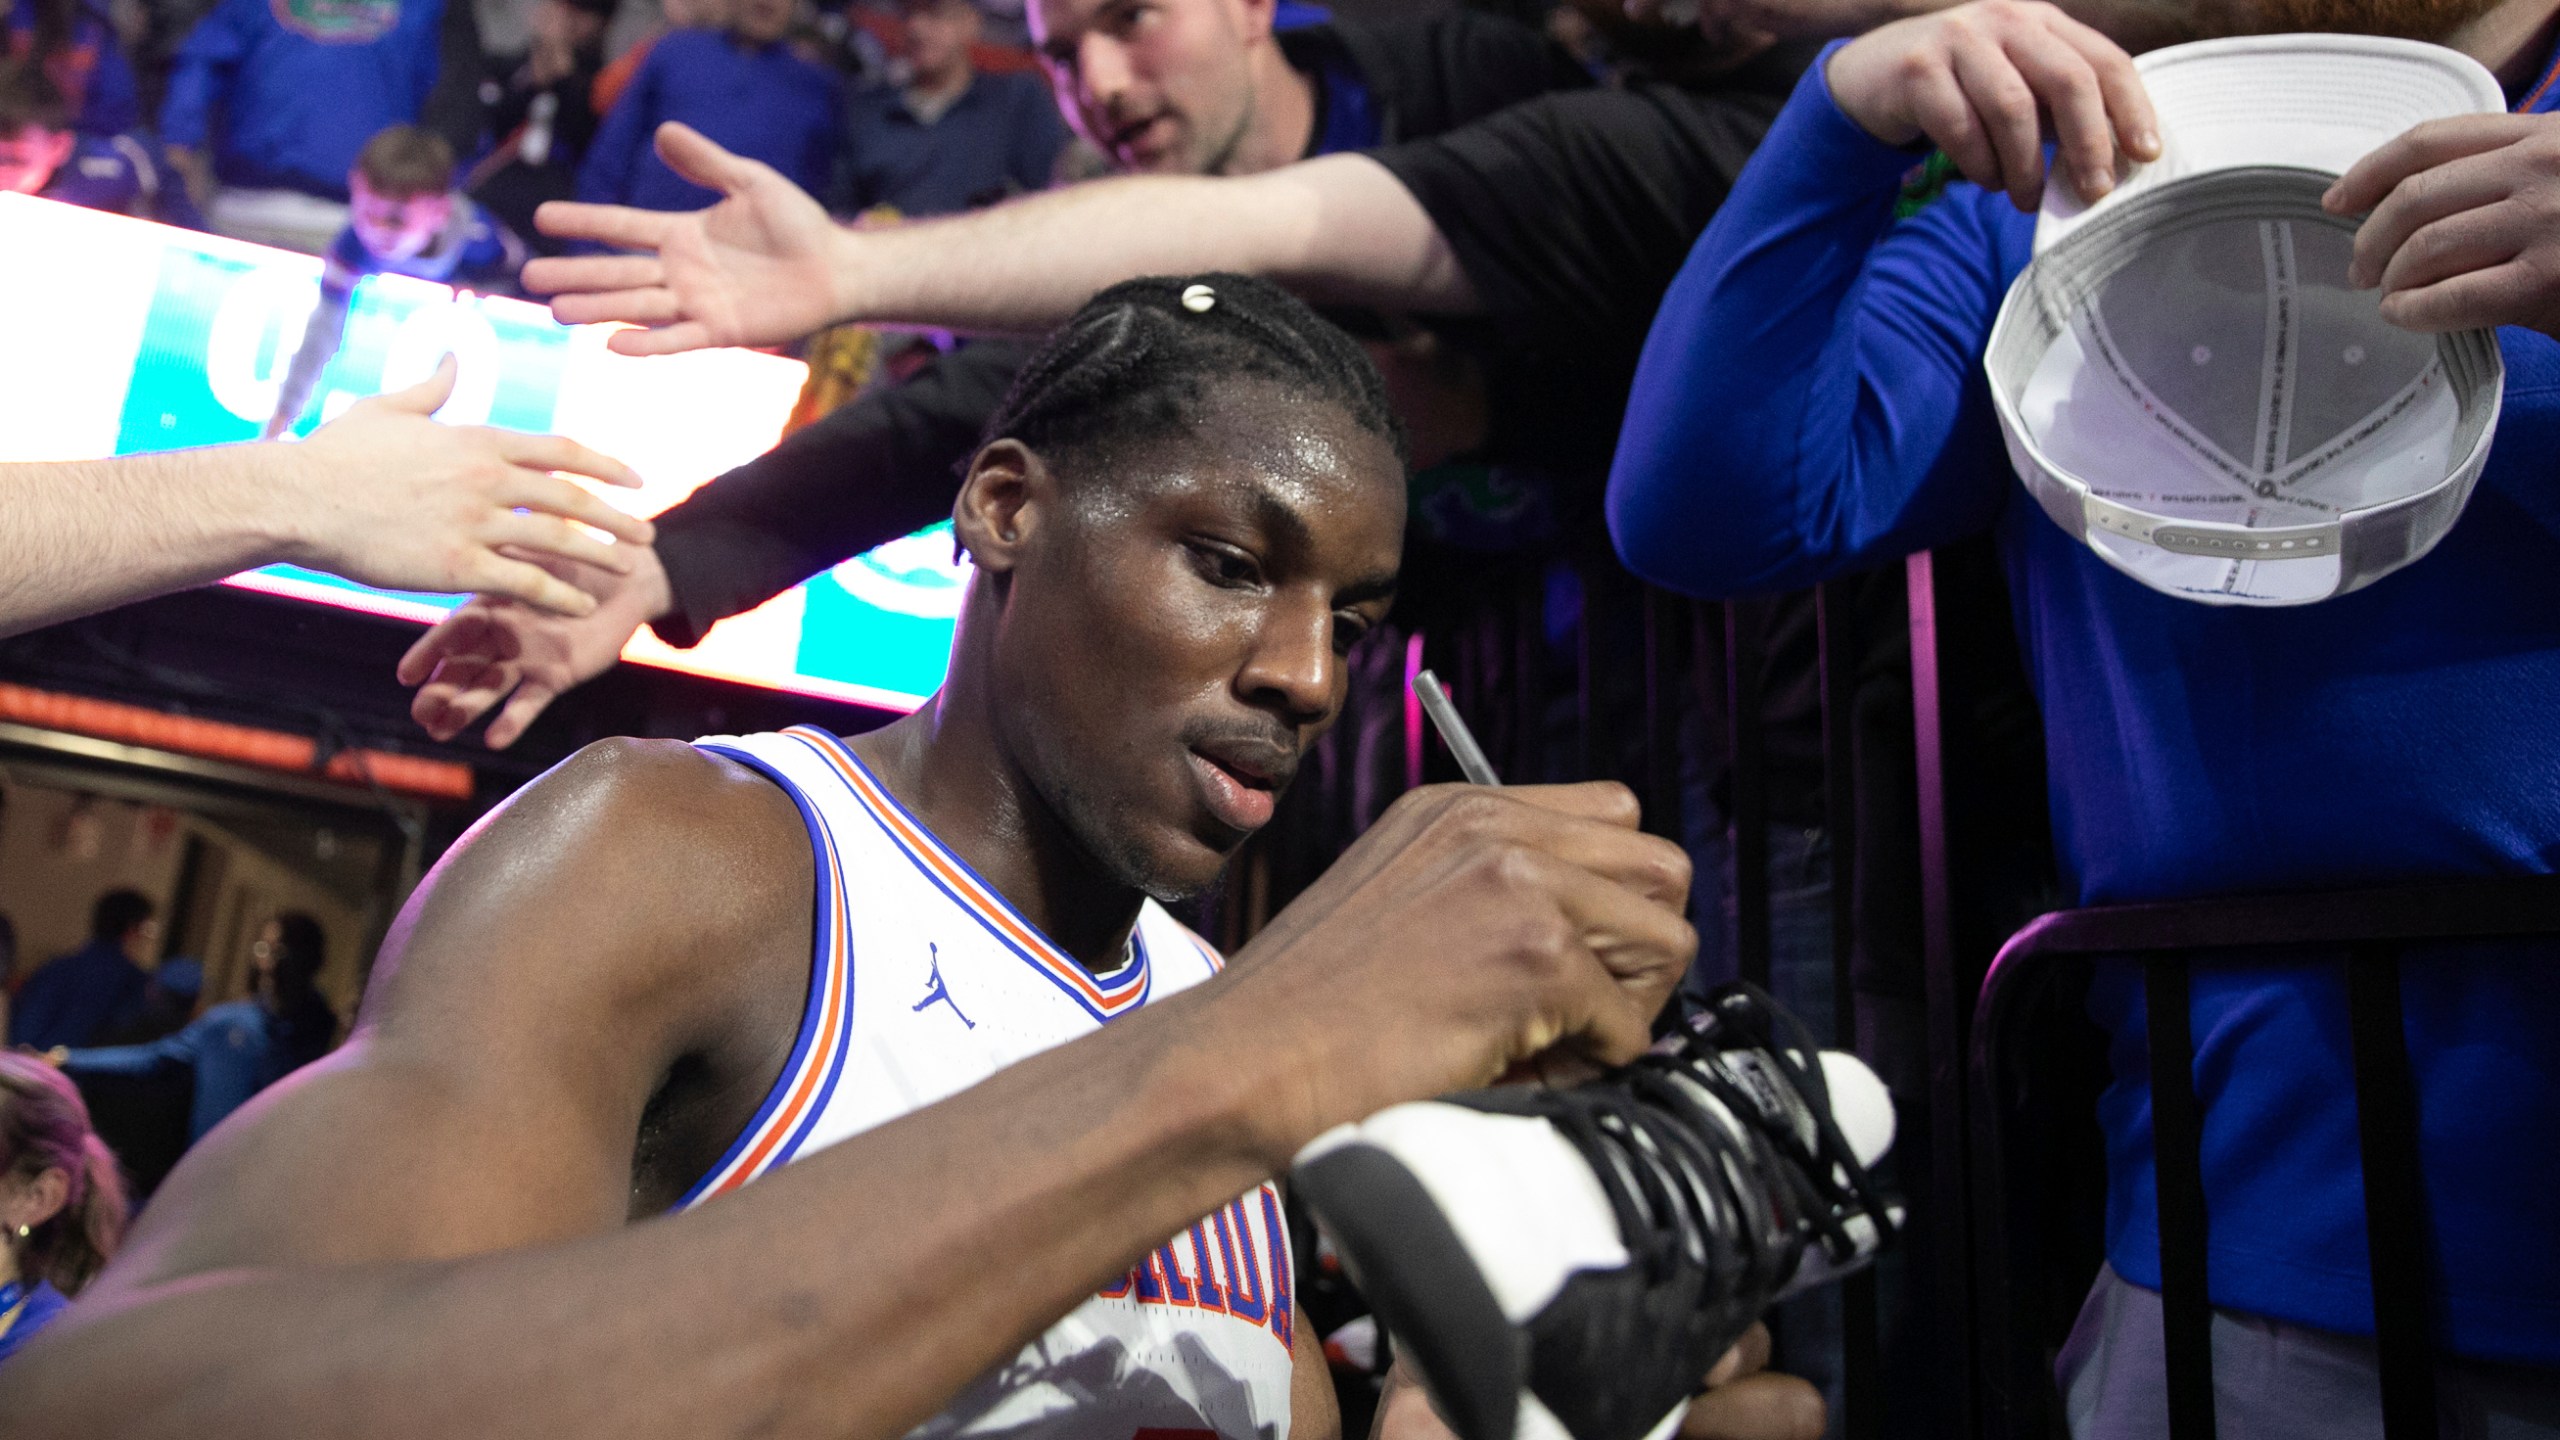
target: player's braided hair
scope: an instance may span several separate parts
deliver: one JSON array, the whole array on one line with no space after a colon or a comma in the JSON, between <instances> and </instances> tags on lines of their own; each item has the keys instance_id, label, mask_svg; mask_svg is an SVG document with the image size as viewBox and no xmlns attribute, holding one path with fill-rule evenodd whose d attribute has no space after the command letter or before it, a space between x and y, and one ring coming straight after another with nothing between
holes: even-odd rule
<instances>
[{"instance_id":1,"label":"player's braided hair","mask_svg":"<svg viewBox=\"0 0 2560 1440\"><path fill-rule=\"evenodd\" d=\"M1100 292L1047 340L1020 372L983 437L1015 439L1054 463L1070 457L1099 460L1199 428L1208 418L1208 403L1216 383L1251 377L1338 407L1361 428L1388 441L1402 461L1405 438L1374 366L1350 336L1285 291L1265 281L1234 273L1133 279Z\"/></svg>"}]
</instances>

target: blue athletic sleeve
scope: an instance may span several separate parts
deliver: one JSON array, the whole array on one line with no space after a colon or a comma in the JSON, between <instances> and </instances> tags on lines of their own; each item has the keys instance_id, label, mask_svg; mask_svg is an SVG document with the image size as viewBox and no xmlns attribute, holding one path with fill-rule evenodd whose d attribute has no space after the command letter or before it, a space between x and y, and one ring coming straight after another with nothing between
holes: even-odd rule
<instances>
[{"instance_id":1,"label":"blue athletic sleeve","mask_svg":"<svg viewBox=\"0 0 2560 1440\"><path fill-rule=\"evenodd\" d=\"M1662 302L1634 381L1608 493L1608 519L1619 551L1634 571L1657 583L1705 597L1795 588L1948 541L1987 526L2004 504L2006 463L1983 453L1985 391L1977 363L2010 275L2023 261L2028 221L1976 187L1959 183L1907 221L1893 218L1902 178L1921 157L1873 139L1835 105L1824 82L1829 50L1806 74Z\"/></svg>"},{"instance_id":2,"label":"blue athletic sleeve","mask_svg":"<svg viewBox=\"0 0 2560 1440\"><path fill-rule=\"evenodd\" d=\"M169 1036L143 1044L69 1049L62 1067L72 1074L146 1076L161 1069L192 1066L208 1037L218 1028L208 1024L213 1018L209 1013Z\"/></svg>"}]
</instances>

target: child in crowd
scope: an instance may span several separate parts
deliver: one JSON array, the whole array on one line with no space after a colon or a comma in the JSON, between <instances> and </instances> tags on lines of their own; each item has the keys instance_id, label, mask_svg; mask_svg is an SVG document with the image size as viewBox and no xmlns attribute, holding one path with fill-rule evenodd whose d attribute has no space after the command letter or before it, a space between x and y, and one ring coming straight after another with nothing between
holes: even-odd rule
<instances>
[{"instance_id":1,"label":"child in crowd","mask_svg":"<svg viewBox=\"0 0 2560 1440\"><path fill-rule=\"evenodd\" d=\"M195 228L202 224L182 184L160 164L149 143L132 134L92 135L75 130L72 104L41 66L30 61L0 60L0 191L29 194L84 207Z\"/></svg>"},{"instance_id":2,"label":"child in crowd","mask_svg":"<svg viewBox=\"0 0 2560 1440\"><path fill-rule=\"evenodd\" d=\"M478 39L471 0L219 0L179 47L159 122L169 155L219 233L316 255L346 225L346 177L359 150L382 129L461 109L477 128ZM440 126L452 144L471 143L457 120Z\"/></svg>"},{"instance_id":3,"label":"child in crowd","mask_svg":"<svg viewBox=\"0 0 2560 1440\"><path fill-rule=\"evenodd\" d=\"M362 149L348 178L351 201L350 222L325 253L320 303L314 310L263 435L272 439L298 424L319 378L340 347L355 285L369 274L396 274L485 291L511 289L527 255L523 242L454 188L455 162L451 148L438 134L405 124L377 133Z\"/></svg>"}]
</instances>

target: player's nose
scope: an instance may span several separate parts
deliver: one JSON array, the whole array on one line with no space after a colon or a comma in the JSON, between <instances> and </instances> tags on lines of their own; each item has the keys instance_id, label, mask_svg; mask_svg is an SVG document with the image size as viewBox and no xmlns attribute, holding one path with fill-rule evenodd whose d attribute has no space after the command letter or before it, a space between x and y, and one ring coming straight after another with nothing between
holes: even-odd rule
<instances>
[{"instance_id":1,"label":"player's nose","mask_svg":"<svg viewBox=\"0 0 2560 1440\"><path fill-rule=\"evenodd\" d=\"M1237 687L1244 701L1259 708L1276 709L1293 728L1321 724L1331 719L1338 702L1342 658L1335 651L1336 619L1330 606L1320 601L1282 601L1275 603L1257 632L1238 674Z\"/></svg>"}]
</instances>

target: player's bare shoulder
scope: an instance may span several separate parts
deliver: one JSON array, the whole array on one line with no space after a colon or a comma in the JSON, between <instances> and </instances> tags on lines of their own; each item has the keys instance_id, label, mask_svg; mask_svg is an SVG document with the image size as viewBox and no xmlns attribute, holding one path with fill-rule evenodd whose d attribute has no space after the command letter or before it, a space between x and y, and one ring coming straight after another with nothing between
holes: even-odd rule
<instances>
[{"instance_id":1,"label":"player's bare shoulder","mask_svg":"<svg viewBox=\"0 0 2560 1440\"><path fill-rule=\"evenodd\" d=\"M359 1024L385 1047L527 1046L609 1077L634 1109L665 1088L679 1065L720 1087L753 1088L753 1073L787 1054L807 984L813 863L802 822L789 796L744 765L682 742L624 738L591 744L511 797L458 842L421 885L386 942Z\"/></svg>"},{"instance_id":2,"label":"player's bare shoulder","mask_svg":"<svg viewBox=\"0 0 2560 1440\"><path fill-rule=\"evenodd\" d=\"M813 876L801 823L788 797L743 765L679 741L616 738L589 745L503 802L458 842L422 883L390 937L369 1003L396 1003L410 976L455 941L478 950L499 939L514 958L510 971L615 988L656 983L656 972L701 956L702 947L733 948L773 921L805 911Z\"/></svg>"}]
</instances>

